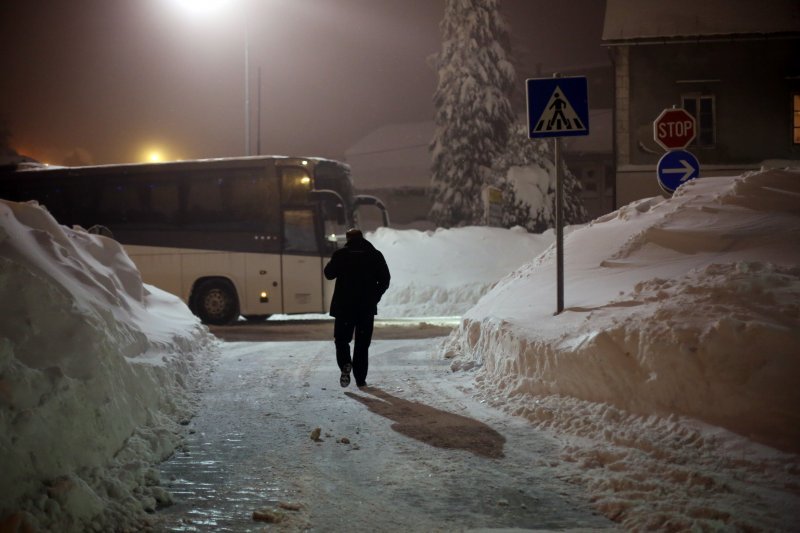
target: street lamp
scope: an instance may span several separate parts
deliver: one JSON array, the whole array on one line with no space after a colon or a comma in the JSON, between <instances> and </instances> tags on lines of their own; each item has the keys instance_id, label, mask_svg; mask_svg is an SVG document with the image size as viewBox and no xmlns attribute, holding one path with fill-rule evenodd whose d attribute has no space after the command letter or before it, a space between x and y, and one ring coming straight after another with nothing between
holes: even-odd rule
<instances>
[{"instance_id":1,"label":"street lamp","mask_svg":"<svg viewBox=\"0 0 800 533\"><path fill-rule=\"evenodd\" d=\"M244 139L246 156L251 156L251 142L250 140L251 126L250 89L249 26L246 14L244 17L244 116L244 124L245 132ZM171 0L187 12L203 16L208 16L225 6L233 2L231 0Z\"/></svg>"}]
</instances>

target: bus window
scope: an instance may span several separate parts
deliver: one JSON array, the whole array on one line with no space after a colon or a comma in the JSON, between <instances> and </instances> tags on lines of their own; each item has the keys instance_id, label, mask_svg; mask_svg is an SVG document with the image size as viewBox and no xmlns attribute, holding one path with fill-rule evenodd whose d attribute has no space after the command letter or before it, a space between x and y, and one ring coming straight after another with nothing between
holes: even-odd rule
<instances>
[{"instance_id":1,"label":"bus window","mask_svg":"<svg viewBox=\"0 0 800 533\"><path fill-rule=\"evenodd\" d=\"M281 167L282 185L282 201L284 205L307 204L307 195L312 187L311 179L308 173L304 168L298 167Z\"/></svg>"},{"instance_id":2,"label":"bus window","mask_svg":"<svg viewBox=\"0 0 800 533\"><path fill-rule=\"evenodd\" d=\"M188 229L203 230L264 231L277 235L279 223L277 187L274 181L266 178L250 175L235 175L227 174L200 178L191 178L187 180L188 186L186 205L186 224Z\"/></svg>"},{"instance_id":3,"label":"bus window","mask_svg":"<svg viewBox=\"0 0 800 533\"><path fill-rule=\"evenodd\" d=\"M148 222L153 225L170 227L175 225L178 221L179 203L179 194L177 182L156 182L147 184L143 190L148 214Z\"/></svg>"},{"instance_id":4,"label":"bus window","mask_svg":"<svg viewBox=\"0 0 800 533\"><path fill-rule=\"evenodd\" d=\"M99 202L97 223L107 226L128 226L133 223L141 222L143 210L141 203L141 196L136 190L135 185L128 180L112 180L108 179L101 185Z\"/></svg>"},{"instance_id":5,"label":"bus window","mask_svg":"<svg viewBox=\"0 0 800 533\"><path fill-rule=\"evenodd\" d=\"M285 252L317 253L318 249L313 211L308 209L290 209L284 211L284 243L283 247Z\"/></svg>"},{"instance_id":6,"label":"bus window","mask_svg":"<svg viewBox=\"0 0 800 533\"><path fill-rule=\"evenodd\" d=\"M266 207L266 200L263 188L264 180L253 176L241 176L230 180L229 204L225 207L228 214L235 213L236 218L241 222L241 229L248 231L263 231L263 221L265 212L269 211Z\"/></svg>"},{"instance_id":7,"label":"bus window","mask_svg":"<svg viewBox=\"0 0 800 533\"><path fill-rule=\"evenodd\" d=\"M57 184L53 184L45 183L41 184L35 183L29 185L23 182L20 185L24 185L19 192L16 198L8 198L17 201L26 201L34 199L44 206L53 217L60 222L67 219L69 214L67 194L63 187Z\"/></svg>"},{"instance_id":8,"label":"bus window","mask_svg":"<svg viewBox=\"0 0 800 533\"><path fill-rule=\"evenodd\" d=\"M223 179L198 178L190 181L187 196L185 220L187 228L200 230L212 228L222 222L224 212L219 197L219 189L223 183Z\"/></svg>"},{"instance_id":9,"label":"bus window","mask_svg":"<svg viewBox=\"0 0 800 533\"><path fill-rule=\"evenodd\" d=\"M70 206L70 217L64 221L70 225L76 224L84 228L88 228L96 224L101 224L100 219L99 207L100 190L96 185L88 183L85 179L71 178L71 182L67 185L67 191L68 202Z\"/></svg>"}]
</instances>

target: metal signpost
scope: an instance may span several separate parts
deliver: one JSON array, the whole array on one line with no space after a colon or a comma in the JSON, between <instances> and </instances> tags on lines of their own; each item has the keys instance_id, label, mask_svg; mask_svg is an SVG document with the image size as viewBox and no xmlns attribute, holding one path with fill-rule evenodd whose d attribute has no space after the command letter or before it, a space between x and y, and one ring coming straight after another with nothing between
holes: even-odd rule
<instances>
[{"instance_id":1,"label":"metal signpost","mask_svg":"<svg viewBox=\"0 0 800 533\"><path fill-rule=\"evenodd\" d=\"M556 174L556 243L557 269L557 309L556 314L560 314L564 308L563 202L563 179L561 169L560 137L575 136L584 136L589 134L589 114L587 77L561 77L556 74L551 78L526 79L529 139L554 137L554 155Z\"/></svg>"},{"instance_id":2,"label":"metal signpost","mask_svg":"<svg viewBox=\"0 0 800 533\"><path fill-rule=\"evenodd\" d=\"M660 187L666 192L671 194L682 184L691 179L698 178L700 171L700 166L696 157L691 153L683 149L691 143L696 137L696 122L693 116L686 110L674 107L663 110L653 122L654 140L668 152L660 158L657 167L657 177Z\"/></svg>"}]
</instances>

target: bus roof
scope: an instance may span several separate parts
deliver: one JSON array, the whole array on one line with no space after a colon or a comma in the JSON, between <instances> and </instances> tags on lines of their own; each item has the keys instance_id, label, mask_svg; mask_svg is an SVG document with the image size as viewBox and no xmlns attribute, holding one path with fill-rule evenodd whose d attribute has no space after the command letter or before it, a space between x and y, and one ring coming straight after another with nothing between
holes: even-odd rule
<instances>
[{"instance_id":1,"label":"bus roof","mask_svg":"<svg viewBox=\"0 0 800 533\"><path fill-rule=\"evenodd\" d=\"M69 167L26 163L7 168L13 172L28 172L35 173L42 172L90 174L109 172L109 170L147 172L157 172L165 170L191 169L196 167L215 168L223 167L240 168L255 166L270 161L300 162L305 161L310 162L314 166L321 163L326 163L348 167L345 163L335 160L318 157L298 157L278 155L264 155L262 156L253 156L231 157L185 160L162 162L131 163L99 165Z\"/></svg>"}]
</instances>

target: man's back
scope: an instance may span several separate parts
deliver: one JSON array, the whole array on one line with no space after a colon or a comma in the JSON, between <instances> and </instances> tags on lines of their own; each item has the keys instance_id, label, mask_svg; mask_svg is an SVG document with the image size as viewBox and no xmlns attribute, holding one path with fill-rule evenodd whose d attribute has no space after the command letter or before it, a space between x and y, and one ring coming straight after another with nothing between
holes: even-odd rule
<instances>
[{"instance_id":1,"label":"man's back","mask_svg":"<svg viewBox=\"0 0 800 533\"><path fill-rule=\"evenodd\" d=\"M343 248L336 251L325 268L324 272L327 279L337 279L332 301L330 314L334 316L351 315L366 313L376 314L378 302L389 285L390 277L388 267L383 256L371 243L361 237L349 240Z\"/></svg>"}]
</instances>

